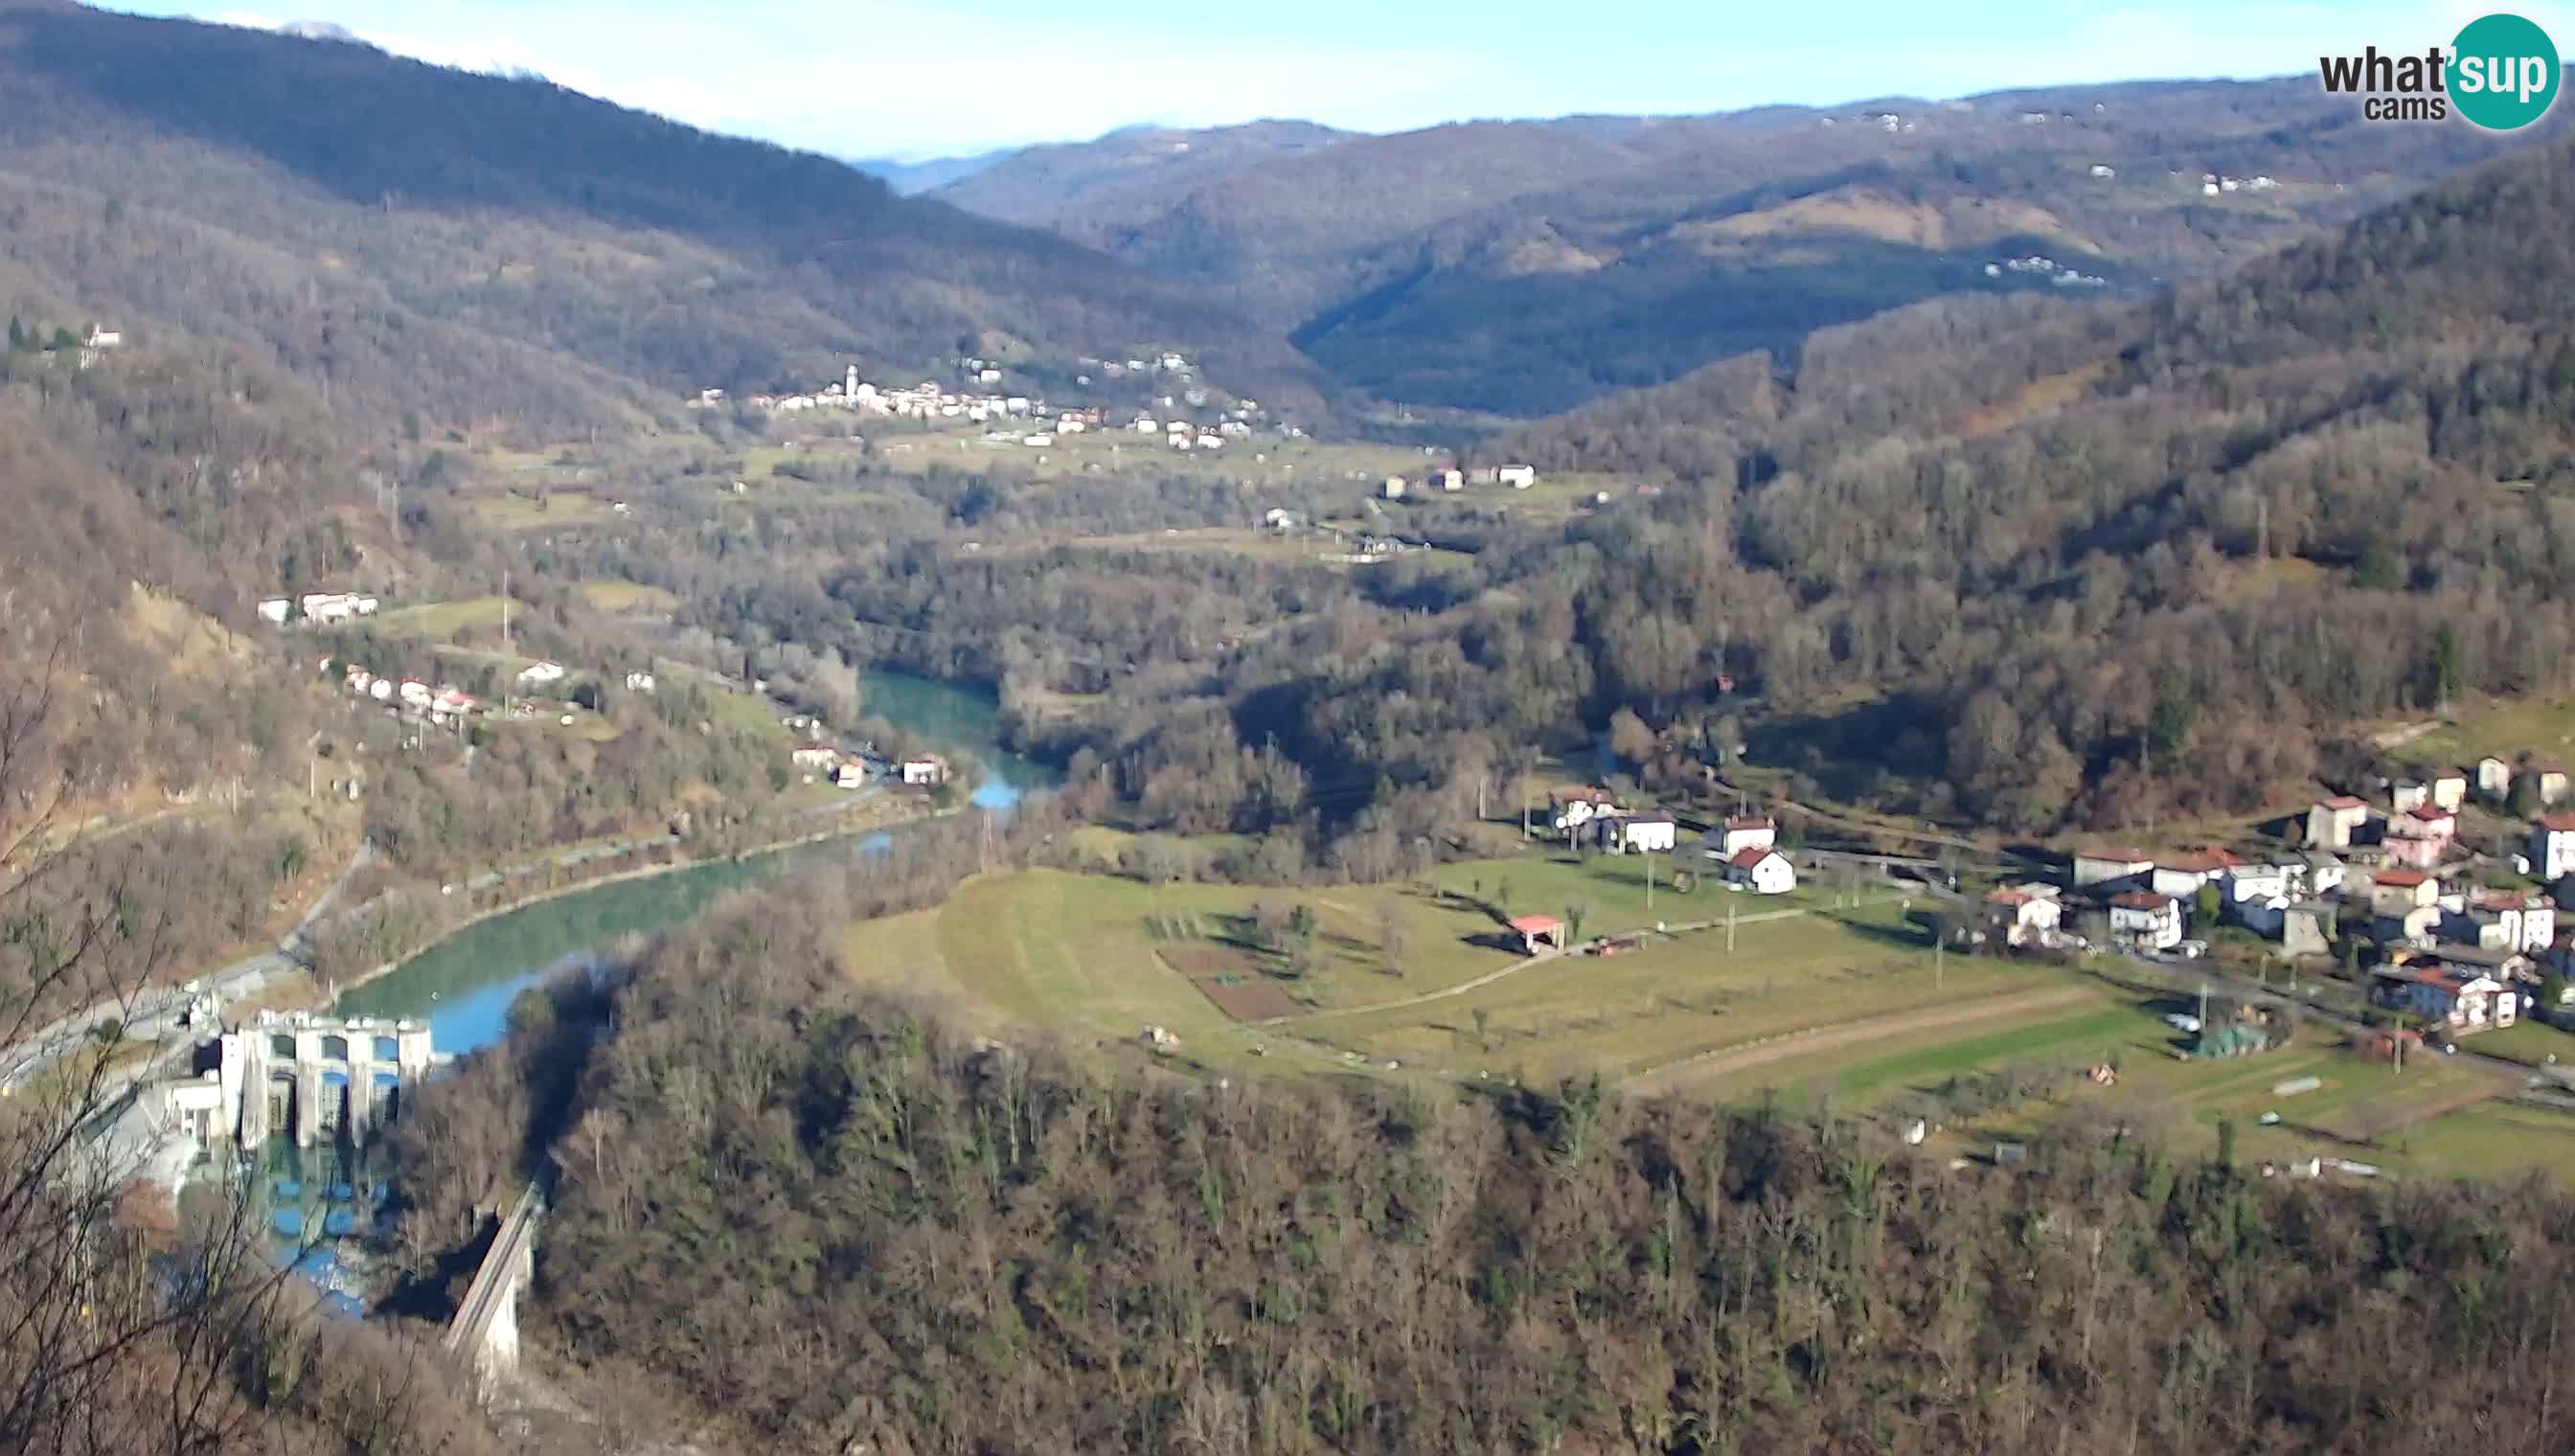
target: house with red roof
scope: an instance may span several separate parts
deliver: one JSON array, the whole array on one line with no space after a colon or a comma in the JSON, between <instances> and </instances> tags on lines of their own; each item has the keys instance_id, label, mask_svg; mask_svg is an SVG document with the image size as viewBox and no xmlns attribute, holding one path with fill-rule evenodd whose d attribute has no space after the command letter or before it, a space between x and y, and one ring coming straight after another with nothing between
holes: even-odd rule
<instances>
[{"instance_id":1,"label":"house with red roof","mask_svg":"<svg viewBox=\"0 0 2575 1456\"><path fill-rule=\"evenodd\" d=\"M2384 845L2390 861L2399 865L2428 870L2436 866L2455 838L2457 823L2456 813L2425 803L2407 809L2391 820Z\"/></svg>"},{"instance_id":2,"label":"house with red roof","mask_svg":"<svg viewBox=\"0 0 2575 1456\"><path fill-rule=\"evenodd\" d=\"M2342 795L2320 800L2311 807L2307 814L2306 841L2309 848L2345 849L2350 847L2369 822L2371 811L2367 803L2356 796Z\"/></svg>"},{"instance_id":3,"label":"house with red roof","mask_svg":"<svg viewBox=\"0 0 2575 1456\"><path fill-rule=\"evenodd\" d=\"M1797 883L1792 861L1774 848L1747 847L1723 862L1723 877L1730 886L1749 889L1758 894L1780 894L1792 891Z\"/></svg>"},{"instance_id":4,"label":"house with red roof","mask_svg":"<svg viewBox=\"0 0 2575 1456\"><path fill-rule=\"evenodd\" d=\"M2402 917L2417 909L2435 906L2440 898L2441 886L2438 878L2424 871L2413 869L2384 869L2373 876L2370 902L2373 914Z\"/></svg>"},{"instance_id":5,"label":"house with red roof","mask_svg":"<svg viewBox=\"0 0 2575 1456\"><path fill-rule=\"evenodd\" d=\"M2060 928L2063 908L2056 886L2032 883L1999 888L1985 895L1984 903L1990 934L2012 948L2022 946Z\"/></svg>"},{"instance_id":6,"label":"house with red roof","mask_svg":"<svg viewBox=\"0 0 2575 1456\"><path fill-rule=\"evenodd\" d=\"M1543 948L1560 951L1565 948L1565 924L1558 918L1545 915L1527 915L1511 918L1507 923L1509 929L1519 937L1525 954L1534 956Z\"/></svg>"},{"instance_id":7,"label":"house with red roof","mask_svg":"<svg viewBox=\"0 0 2575 1456\"><path fill-rule=\"evenodd\" d=\"M2519 1015L2519 992L2495 977L2469 967L2443 965L2432 969L2393 968L2377 973L2377 1000L2419 1018L2427 1025L2459 1035L2485 1029L2512 1025Z\"/></svg>"},{"instance_id":8,"label":"house with red roof","mask_svg":"<svg viewBox=\"0 0 2575 1456\"><path fill-rule=\"evenodd\" d=\"M2184 921L2179 901L2174 896L2141 890L2119 894L2108 900L2109 931L2112 942L2140 949L2163 950L2178 944L2184 938Z\"/></svg>"},{"instance_id":9,"label":"house with red roof","mask_svg":"<svg viewBox=\"0 0 2575 1456\"><path fill-rule=\"evenodd\" d=\"M2157 893L2186 897L2231 870L2242 866L2245 860L2224 848L2205 847L2156 859L2152 867L2148 886Z\"/></svg>"}]
</instances>

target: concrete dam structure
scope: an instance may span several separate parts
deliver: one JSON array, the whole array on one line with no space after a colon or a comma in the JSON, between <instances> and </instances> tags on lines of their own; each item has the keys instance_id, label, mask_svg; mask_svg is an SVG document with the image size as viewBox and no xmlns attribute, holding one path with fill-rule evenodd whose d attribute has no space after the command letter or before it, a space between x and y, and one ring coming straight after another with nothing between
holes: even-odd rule
<instances>
[{"instance_id":1,"label":"concrete dam structure","mask_svg":"<svg viewBox=\"0 0 2575 1456\"><path fill-rule=\"evenodd\" d=\"M168 1087L171 1118L202 1146L230 1137L244 1150L255 1150L273 1135L289 1136L297 1147L336 1143L362 1147L398 1116L404 1099L432 1067L431 1029L425 1021L262 1012L254 1022L224 1032L200 1052L200 1076Z\"/></svg>"}]
</instances>

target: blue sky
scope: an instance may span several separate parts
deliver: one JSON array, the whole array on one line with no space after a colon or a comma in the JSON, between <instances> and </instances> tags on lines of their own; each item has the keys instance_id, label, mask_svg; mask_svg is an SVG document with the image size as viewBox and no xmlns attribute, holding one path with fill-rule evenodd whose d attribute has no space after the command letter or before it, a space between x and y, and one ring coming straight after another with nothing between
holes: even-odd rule
<instances>
[{"instance_id":1,"label":"blue sky","mask_svg":"<svg viewBox=\"0 0 2575 1456\"><path fill-rule=\"evenodd\" d=\"M107 0L118 8L254 24L333 21L388 49L451 65L537 70L568 86L699 125L839 154L917 159L1033 142L1087 138L1136 121L1202 127L1280 115L1380 132L1480 117L1706 112L1774 102L1826 104L1890 94L1948 97L2013 86L2153 77L2311 73L2323 49L2417 48L2450 38L2468 18L2509 4L2564 43L2575 40L2575 0L2140 0L2133 4L1990 0L1959 6L1892 0L1787 4L1713 0L1581 4L1496 0L1301 0L1289 5L1011 4L974 0L253 0L240 7Z\"/></svg>"}]
</instances>

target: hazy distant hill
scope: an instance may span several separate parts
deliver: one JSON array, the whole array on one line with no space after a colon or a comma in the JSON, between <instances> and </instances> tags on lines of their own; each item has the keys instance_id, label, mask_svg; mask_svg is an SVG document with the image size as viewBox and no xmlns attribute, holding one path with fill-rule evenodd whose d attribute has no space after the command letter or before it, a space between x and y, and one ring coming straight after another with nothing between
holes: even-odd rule
<instances>
[{"instance_id":1,"label":"hazy distant hill","mask_svg":"<svg viewBox=\"0 0 2575 1456\"><path fill-rule=\"evenodd\" d=\"M1324 150L1243 162L1202 178L1171 170L1042 202L1006 186L1010 162L944 194L965 205L1045 223L1159 276L1221 291L1296 342L1339 379L1393 398L1533 415L1552 413L1607 391L1659 382L1744 349L1787 350L1811 331L1948 291L2145 289L2160 280L2211 275L2532 140L2443 126L2373 126L2303 77L2275 81L2146 83L2005 93L1954 102L1883 100L1820 111L1782 106L1701 118L1580 118L1446 127L1394 136L1346 138ZM2036 254L2100 283L2054 283L2057 269L1986 276L1985 266ZM2209 196L2207 173L2240 183Z\"/></svg>"},{"instance_id":2,"label":"hazy distant hill","mask_svg":"<svg viewBox=\"0 0 2575 1456\"><path fill-rule=\"evenodd\" d=\"M963 352L1054 359L1162 344L1199 352L1215 376L1288 405L1313 399L1313 372L1288 348L1186 285L1153 279L1068 241L910 199L831 159L698 131L546 84L440 69L356 45L89 10L55 0L0 0L0 200L18 297L79 316L137 320L264 344L288 368L387 402L395 379L410 384L409 406L436 419L595 415L605 402L668 401L693 384L770 384L836 370L845 359L890 372L928 369Z\"/></svg>"},{"instance_id":3,"label":"hazy distant hill","mask_svg":"<svg viewBox=\"0 0 2575 1456\"><path fill-rule=\"evenodd\" d=\"M1020 149L1006 148L970 156L946 157L915 163L905 163L882 159L850 159L849 165L884 182L900 196L917 196L962 181L1019 154Z\"/></svg>"},{"instance_id":4,"label":"hazy distant hill","mask_svg":"<svg viewBox=\"0 0 2575 1456\"><path fill-rule=\"evenodd\" d=\"M984 215L1027 224L1046 224L1075 211L1088 218L1112 215L1131 199L1167 196L1175 190L1204 186L1255 167L1334 146L1357 135L1305 122L1265 120L1221 129L1181 130L1144 126L1124 128L1090 142L1033 147L996 156L940 189L941 198Z\"/></svg>"}]
</instances>

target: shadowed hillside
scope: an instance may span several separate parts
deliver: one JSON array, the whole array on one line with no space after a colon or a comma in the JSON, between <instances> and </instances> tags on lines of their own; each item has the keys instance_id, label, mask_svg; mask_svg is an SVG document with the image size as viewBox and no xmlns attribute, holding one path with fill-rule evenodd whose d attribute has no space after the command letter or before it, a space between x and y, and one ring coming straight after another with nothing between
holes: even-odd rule
<instances>
[{"instance_id":1,"label":"shadowed hillside","mask_svg":"<svg viewBox=\"0 0 2575 1456\"><path fill-rule=\"evenodd\" d=\"M941 204L897 198L881 183L830 159L702 132L581 96L540 80L473 75L391 57L366 46L185 22L138 19L37 0L0 0L0 82L13 100L0 117L0 177L24 198L9 246L92 312L143 307L155 262L104 211L258 255L296 275L297 305L337 308L336 347L438 365L437 348L385 336L415 315L559 355L558 372L604 369L673 393L696 384L767 384L855 359L890 372L928 369L962 352L1052 358L1169 343L1198 350L1211 370L1292 406L1308 373L1286 345L1261 339L1228 314L1062 240L973 218ZM282 348L287 320L260 324ZM496 381L495 401L525 396ZM72 218L103 222L73 237Z\"/></svg>"}]
</instances>

